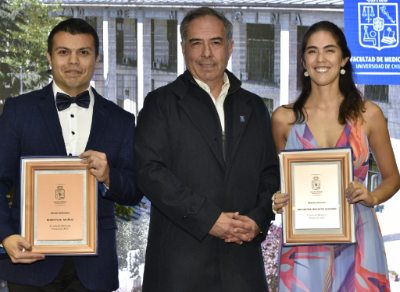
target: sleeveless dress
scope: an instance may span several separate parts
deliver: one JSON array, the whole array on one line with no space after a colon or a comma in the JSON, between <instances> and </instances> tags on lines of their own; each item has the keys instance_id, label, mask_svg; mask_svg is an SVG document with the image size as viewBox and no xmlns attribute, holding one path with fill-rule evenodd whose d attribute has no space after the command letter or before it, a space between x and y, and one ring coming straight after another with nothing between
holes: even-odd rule
<instances>
[{"instance_id":1,"label":"sleeveless dress","mask_svg":"<svg viewBox=\"0 0 400 292\"><path fill-rule=\"evenodd\" d=\"M383 292L390 291L387 264L383 241L377 219L373 208L356 203L355 210L357 244L353 245L329 245L285 247L281 245L279 257L278 288L279 292L302 292L306 291L313 292L334 292L338 291L349 292L363 292L370 291ZM369 155L368 140L361 125L348 122L345 127L335 147L352 147L353 151L354 181L364 182L367 176ZM319 148L307 124L294 124L288 138L286 149L308 149Z\"/></svg>"}]
</instances>

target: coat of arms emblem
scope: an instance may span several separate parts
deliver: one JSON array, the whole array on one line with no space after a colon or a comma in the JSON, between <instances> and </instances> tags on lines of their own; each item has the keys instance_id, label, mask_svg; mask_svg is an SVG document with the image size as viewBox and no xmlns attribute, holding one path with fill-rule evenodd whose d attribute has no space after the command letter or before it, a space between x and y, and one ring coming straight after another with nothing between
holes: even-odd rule
<instances>
[{"instance_id":1,"label":"coat of arms emblem","mask_svg":"<svg viewBox=\"0 0 400 292\"><path fill-rule=\"evenodd\" d=\"M362 47L374 48L378 50L388 48L397 47L399 43L399 34L398 11L398 3L358 3L358 20L359 42Z\"/></svg>"},{"instance_id":2,"label":"coat of arms emblem","mask_svg":"<svg viewBox=\"0 0 400 292\"><path fill-rule=\"evenodd\" d=\"M318 176L315 176L312 181L312 189L315 190L319 190L321 186L321 184Z\"/></svg>"},{"instance_id":3,"label":"coat of arms emblem","mask_svg":"<svg viewBox=\"0 0 400 292\"><path fill-rule=\"evenodd\" d=\"M63 186L57 186L57 189L55 191L55 198L59 200L65 199L65 189L64 191Z\"/></svg>"}]
</instances>

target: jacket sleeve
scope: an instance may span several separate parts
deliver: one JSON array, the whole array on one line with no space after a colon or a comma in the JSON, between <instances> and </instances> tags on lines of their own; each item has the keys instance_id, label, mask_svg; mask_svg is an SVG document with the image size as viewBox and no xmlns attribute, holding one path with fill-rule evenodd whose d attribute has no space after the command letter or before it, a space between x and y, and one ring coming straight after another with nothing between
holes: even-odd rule
<instances>
[{"instance_id":1,"label":"jacket sleeve","mask_svg":"<svg viewBox=\"0 0 400 292\"><path fill-rule=\"evenodd\" d=\"M21 142L17 129L17 121L18 117L16 111L12 98L8 98L5 103L2 115L0 115L0 243L6 238L11 235L20 233L15 228L15 226L8 203L8 198L6 197L14 185L17 174L20 156L21 150L20 146Z\"/></svg>"},{"instance_id":2,"label":"jacket sleeve","mask_svg":"<svg viewBox=\"0 0 400 292\"><path fill-rule=\"evenodd\" d=\"M171 172L172 158L172 152L178 150L172 149L169 140L169 131L174 131L174 129L169 129L167 112L163 103L163 98L157 98L157 93L152 92L145 99L144 106L139 115L135 139L136 139L135 148L136 168L137 180L139 187L155 208L177 226L195 238L200 241L207 235L221 214L221 209L216 205L205 197L195 193L187 187L183 185L175 175Z\"/></svg>"},{"instance_id":3,"label":"jacket sleeve","mask_svg":"<svg viewBox=\"0 0 400 292\"><path fill-rule=\"evenodd\" d=\"M111 200L121 205L133 206L139 203L143 196L136 183L134 167L135 167L134 154L134 142L135 122L135 118L133 115L129 122L129 126L127 129L123 143L118 155L117 161L115 163L109 162L110 168L110 185L108 191L104 188L99 188L100 192L102 192L103 197Z\"/></svg>"},{"instance_id":4,"label":"jacket sleeve","mask_svg":"<svg viewBox=\"0 0 400 292\"><path fill-rule=\"evenodd\" d=\"M271 122L269 114L266 108L263 120L263 142L264 148L262 160L262 166L260 174L257 200L256 207L247 214L247 216L255 221L265 236L267 235L270 226L270 222L276 218L272 210L272 196L279 188L280 179L279 170L275 149L275 145L272 137Z\"/></svg>"}]
</instances>

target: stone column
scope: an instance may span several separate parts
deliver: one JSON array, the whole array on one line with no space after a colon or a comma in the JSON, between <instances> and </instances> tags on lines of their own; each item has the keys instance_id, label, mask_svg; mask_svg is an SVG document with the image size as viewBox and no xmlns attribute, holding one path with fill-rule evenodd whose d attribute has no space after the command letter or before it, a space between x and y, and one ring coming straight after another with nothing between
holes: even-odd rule
<instances>
[{"instance_id":1,"label":"stone column","mask_svg":"<svg viewBox=\"0 0 400 292\"><path fill-rule=\"evenodd\" d=\"M137 47L138 51L137 56L137 74L138 80L137 89L138 87L137 101L138 113L143 106L144 97L150 92L151 88L151 19L146 19L144 10L138 13L137 22Z\"/></svg>"},{"instance_id":2,"label":"stone column","mask_svg":"<svg viewBox=\"0 0 400 292\"><path fill-rule=\"evenodd\" d=\"M231 73L232 71L233 64L232 64L234 56L235 55L238 53L234 51L236 50L233 50L232 54L228 61L226 69L227 68ZM228 12L225 12L224 14L226 18L231 20L232 22L232 13ZM232 39L233 41L233 36Z\"/></svg>"},{"instance_id":3,"label":"stone column","mask_svg":"<svg viewBox=\"0 0 400 292\"><path fill-rule=\"evenodd\" d=\"M108 94L107 99L117 104L117 85L116 62L116 19L112 17L109 17L108 25L109 29L108 36L108 56L109 60L108 75Z\"/></svg>"},{"instance_id":4,"label":"stone column","mask_svg":"<svg viewBox=\"0 0 400 292\"><path fill-rule=\"evenodd\" d=\"M298 59L297 48L297 25L295 24L296 18L296 14L292 13L290 16L289 31L289 77L290 75L289 82L289 103L293 103L297 98L297 63Z\"/></svg>"},{"instance_id":5,"label":"stone column","mask_svg":"<svg viewBox=\"0 0 400 292\"><path fill-rule=\"evenodd\" d=\"M400 119L399 115L400 109L400 85L389 85L389 94L388 101L389 99L388 107L387 116L386 116L388 120L388 126L390 137L394 139L400 140ZM400 154L400 149L396 149L394 154ZM400 167L400 164L398 164L398 167Z\"/></svg>"},{"instance_id":6,"label":"stone column","mask_svg":"<svg viewBox=\"0 0 400 292\"><path fill-rule=\"evenodd\" d=\"M143 47L146 48L143 52L143 57L144 61L143 68L143 73L144 77L143 84L143 96L145 97L151 90L152 71L151 56L151 46L152 48L151 39L151 18L144 18L143 21L144 26L143 31L144 35L143 36Z\"/></svg>"},{"instance_id":7,"label":"stone column","mask_svg":"<svg viewBox=\"0 0 400 292\"><path fill-rule=\"evenodd\" d=\"M232 62L232 72L235 76L243 81L247 81L246 66L246 24L241 21L233 21L233 37L234 45L232 57L231 56Z\"/></svg>"},{"instance_id":8,"label":"stone column","mask_svg":"<svg viewBox=\"0 0 400 292\"><path fill-rule=\"evenodd\" d=\"M281 27L280 38L280 105L284 105L289 103L289 60L290 56L289 51L290 42L289 33L289 23L290 19L289 14L280 14L279 19Z\"/></svg>"},{"instance_id":9,"label":"stone column","mask_svg":"<svg viewBox=\"0 0 400 292\"><path fill-rule=\"evenodd\" d=\"M233 23L233 37L234 45L233 52L231 58L232 69L232 73L239 78L240 78L240 58L241 52L240 33L239 23L233 20L232 25Z\"/></svg>"},{"instance_id":10,"label":"stone column","mask_svg":"<svg viewBox=\"0 0 400 292\"><path fill-rule=\"evenodd\" d=\"M181 10L178 10L177 13L177 24L178 22L177 29L177 76L178 76L184 73L185 69L185 65L184 58L182 52L181 42L180 25L185 15L185 12Z\"/></svg>"},{"instance_id":11,"label":"stone column","mask_svg":"<svg viewBox=\"0 0 400 292\"><path fill-rule=\"evenodd\" d=\"M109 37L108 39L109 33L109 29L108 22L109 16L108 18L109 13L108 9L104 9L103 12L103 36L102 40L103 44L103 72L104 86L103 93L105 98L108 98L108 80L109 60Z\"/></svg>"},{"instance_id":12,"label":"stone column","mask_svg":"<svg viewBox=\"0 0 400 292\"><path fill-rule=\"evenodd\" d=\"M139 11L137 15L137 112L139 112L143 106L144 97L143 94L144 83L143 68L144 62L143 57L143 11Z\"/></svg>"}]
</instances>

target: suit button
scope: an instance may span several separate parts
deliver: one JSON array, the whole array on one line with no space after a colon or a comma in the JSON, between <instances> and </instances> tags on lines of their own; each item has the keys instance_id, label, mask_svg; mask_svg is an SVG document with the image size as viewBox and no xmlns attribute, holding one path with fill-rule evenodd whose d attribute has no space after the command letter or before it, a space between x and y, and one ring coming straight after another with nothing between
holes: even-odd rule
<instances>
[{"instance_id":1,"label":"suit button","mask_svg":"<svg viewBox=\"0 0 400 292\"><path fill-rule=\"evenodd\" d=\"M192 211L196 210L195 209L194 206L191 206L190 209Z\"/></svg>"},{"instance_id":2,"label":"suit button","mask_svg":"<svg viewBox=\"0 0 400 292\"><path fill-rule=\"evenodd\" d=\"M69 115L72 117L70 118L74 118L74 115L73 114Z\"/></svg>"},{"instance_id":3,"label":"suit button","mask_svg":"<svg viewBox=\"0 0 400 292\"><path fill-rule=\"evenodd\" d=\"M186 220L187 218L186 214L185 216L184 214L183 219Z\"/></svg>"},{"instance_id":4,"label":"suit button","mask_svg":"<svg viewBox=\"0 0 400 292\"><path fill-rule=\"evenodd\" d=\"M70 132L73 134L71 135L75 135L75 132L74 131Z\"/></svg>"},{"instance_id":5,"label":"suit button","mask_svg":"<svg viewBox=\"0 0 400 292\"><path fill-rule=\"evenodd\" d=\"M72 156L71 152L70 154L69 152L69 156Z\"/></svg>"}]
</instances>

